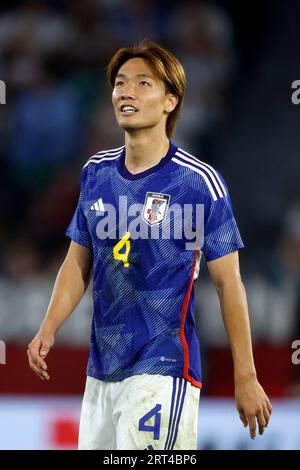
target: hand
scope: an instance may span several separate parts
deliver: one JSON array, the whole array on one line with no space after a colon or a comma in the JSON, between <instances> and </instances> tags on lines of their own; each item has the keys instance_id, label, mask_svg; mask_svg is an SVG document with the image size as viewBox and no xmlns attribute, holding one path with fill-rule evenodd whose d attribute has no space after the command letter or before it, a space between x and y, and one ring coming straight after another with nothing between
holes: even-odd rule
<instances>
[{"instance_id":1,"label":"hand","mask_svg":"<svg viewBox=\"0 0 300 470\"><path fill-rule=\"evenodd\" d=\"M44 359L47 355L54 343L54 335L40 331L28 345L27 353L30 367L37 376L43 380L48 380L51 378L47 372L47 365Z\"/></svg>"},{"instance_id":2,"label":"hand","mask_svg":"<svg viewBox=\"0 0 300 470\"><path fill-rule=\"evenodd\" d=\"M235 382L235 392L236 406L241 420L246 428L249 424L250 437L255 440L256 434L256 418L259 429L259 434L262 435L269 422L272 411L272 406L266 394L256 378L250 379L243 379Z\"/></svg>"}]
</instances>

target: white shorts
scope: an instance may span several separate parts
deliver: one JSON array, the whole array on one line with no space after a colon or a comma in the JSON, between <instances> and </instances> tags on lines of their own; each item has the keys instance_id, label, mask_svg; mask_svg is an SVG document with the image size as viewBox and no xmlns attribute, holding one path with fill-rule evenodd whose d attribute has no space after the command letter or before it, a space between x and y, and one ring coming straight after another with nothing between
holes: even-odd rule
<instances>
[{"instance_id":1,"label":"white shorts","mask_svg":"<svg viewBox=\"0 0 300 470\"><path fill-rule=\"evenodd\" d=\"M82 406L79 433L79 450L141 450L145 449L162 450L197 450L197 431L200 390L184 379L167 376L142 374L130 377L120 382L104 382L88 376Z\"/></svg>"}]
</instances>

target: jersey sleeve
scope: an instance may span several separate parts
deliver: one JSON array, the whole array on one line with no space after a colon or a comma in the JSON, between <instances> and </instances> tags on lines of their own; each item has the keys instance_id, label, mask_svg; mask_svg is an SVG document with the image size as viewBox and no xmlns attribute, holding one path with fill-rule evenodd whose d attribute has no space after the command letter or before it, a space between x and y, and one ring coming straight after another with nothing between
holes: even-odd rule
<instances>
[{"instance_id":1,"label":"jersey sleeve","mask_svg":"<svg viewBox=\"0 0 300 470\"><path fill-rule=\"evenodd\" d=\"M238 227L237 223L233 214L232 203L223 179L222 179L227 192L224 196L214 200L210 199L208 210L205 210L204 221L204 242L201 250L204 254L207 262L219 258L244 247Z\"/></svg>"},{"instance_id":2,"label":"jersey sleeve","mask_svg":"<svg viewBox=\"0 0 300 470\"><path fill-rule=\"evenodd\" d=\"M70 224L65 234L72 240L81 245L92 249L92 242L88 227L87 220L84 210L86 194L87 169L83 169L81 172L80 181L80 193L78 202L77 207L74 214Z\"/></svg>"}]
</instances>

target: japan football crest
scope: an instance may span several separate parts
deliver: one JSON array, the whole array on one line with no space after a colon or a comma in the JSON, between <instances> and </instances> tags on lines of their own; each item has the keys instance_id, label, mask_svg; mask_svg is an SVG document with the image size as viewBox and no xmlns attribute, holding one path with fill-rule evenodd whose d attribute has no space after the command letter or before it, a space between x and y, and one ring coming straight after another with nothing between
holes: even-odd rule
<instances>
[{"instance_id":1,"label":"japan football crest","mask_svg":"<svg viewBox=\"0 0 300 470\"><path fill-rule=\"evenodd\" d=\"M147 192L146 195L144 204L143 208L142 217L144 221L151 225L157 224L163 222L166 218L167 213L170 199L170 195L158 193Z\"/></svg>"}]
</instances>

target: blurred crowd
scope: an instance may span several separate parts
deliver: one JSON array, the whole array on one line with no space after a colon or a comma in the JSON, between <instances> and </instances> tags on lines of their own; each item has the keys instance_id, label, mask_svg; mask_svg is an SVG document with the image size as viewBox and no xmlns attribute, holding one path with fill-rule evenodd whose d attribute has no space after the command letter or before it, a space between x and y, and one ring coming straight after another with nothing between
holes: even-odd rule
<instances>
[{"instance_id":1,"label":"blurred crowd","mask_svg":"<svg viewBox=\"0 0 300 470\"><path fill-rule=\"evenodd\" d=\"M176 143L207 160L205 154L223 121L229 102L229 90L237 76L239 64L234 37L234 24L224 8L214 2L167 0L89 0L55 1L29 0L0 6L0 79L6 82L6 105L0 105L0 168L1 174L0 199L0 338L13 342L26 342L38 327L46 309L56 272L63 258L68 242L64 236L78 197L80 168L93 153L103 149L117 147L123 144L123 135L115 123L110 98L111 91L105 80L105 67L113 53L120 47L130 46L136 41L147 37L170 49L183 63L188 79L187 94L175 138ZM260 253L245 275L250 307L254 342L287 343L300 336L300 296L299 291L300 241L300 194L295 194L286 213L276 248L262 260ZM225 338L216 295L206 279L198 289L201 336L205 338L205 345L223 345ZM92 300L88 294L59 336L62 342L88 343Z\"/></svg>"},{"instance_id":2,"label":"blurred crowd","mask_svg":"<svg viewBox=\"0 0 300 470\"><path fill-rule=\"evenodd\" d=\"M1 193L1 236L2 247L1 268L3 273L22 276L26 257L27 269L35 271L52 265L62 243L62 237L77 197L80 168L90 155L102 149L116 147L123 143L123 135L115 123L110 98L111 92L105 80L105 67L113 53L120 47L132 45L135 41L147 37L163 44L179 56L185 66L189 81L185 107L176 137L178 144L199 148L202 141L220 119L225 93L233 68L231 25L223 10L197 2L168 2L128 0L73 0L69 2L49 2L38 0L23 1L15 8L4 9L0 16L0 76L7 86L7 104L1 108L2 119L0 125L0 161L2 178Z\"/></svg>"}]
</instances>

